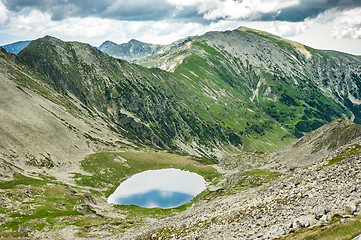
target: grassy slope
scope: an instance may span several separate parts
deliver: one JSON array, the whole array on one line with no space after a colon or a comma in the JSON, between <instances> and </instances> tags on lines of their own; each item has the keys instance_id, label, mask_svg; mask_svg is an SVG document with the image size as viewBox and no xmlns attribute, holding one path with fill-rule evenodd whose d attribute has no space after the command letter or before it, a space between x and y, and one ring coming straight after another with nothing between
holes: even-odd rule
<instances>
[{"instance_id":1,"label":"grassy slope","mask_svg":"<svg viewBox=\"0 0 361 240\"><path fill-rule=\"evenodd\" d=\"M342 223L339 216L334 216L331 222L325 226L326 225L317 226L310 229L302 229L283 237L277 239L282 240L326 240L330 239L345 240L350 240L360 235L361 231L361 220L360 216L351 218L347 221Z\"/></svg>"},{"instance_id":2,"label":"grassy slope","mask_svg":"<svg viewBox=\"0 0 361 240\"><path fill-rule=\"evenodd\" d=\"M280 129L276 123L256 108L239 89L234 89L216 74L222 69L213 74L216 77L210 78L208 72L211 68L197 70L201 63L199 57L193 56L188 59L187 71L194 70L200 77L186 78L180 71L175 74L171 74L157 69L148 69L119 60L114 59L87 45L78 43L66 43L50 37L34 41L19 55L20 60L43 75L48 83L63 92L70 91L75 95L88 107L100 110L119 125L118 131L132 140L159 147L177 149L175 139L190 144L195 143L194 149L200 154L211 156L214 148L230 151L236 150L231 145L248 151L258 149L265 151L272 151L290 142L294 138L286 132ZM204 86L216 87L221 91L225 91L227 95L214 102L214 96L204 94ZM124 114L123 108L134 115ZM112 114L108 113L111 108Z\"/></svg>"},{"instance_id":3,"label":"grassy slope","mask_svg":"<svg viewBox=\"0 0 361 240\"><path fill-rule=\"evenodd\" d=\"M135 141L163 148L178 149L177 140L189 145L193 144L193 150L201 155L216 156L215 147L233 153L236 148L246 151L259 150L269 152L284 146L297 137L337 118L351 116L349 111L336 102L313 81L314 75L306 69L308 62L295 45L270 35L253 31L231 31L219 34L225 39L235 37L255 40L254 53L258 60L249 59L231 51L224 46L217 45L211 34L184 45L174 57L184 53L186 57L173 74L156 69L148 69L112 58L87 45L78 43L68 43L49 37L34 41L19 55L21 61L34 68L41 74L46 76L48 82L63 91L71 91L88 106L100 110L119 125L118 131ZM272 61L273 50L280 59L280 63ZM132 115L124 114L123 108ZM263 69L262 64L269 64Z\"/></svg>"},{"instance_id":4,"label":"grassy slope","mask_svg":"<svg viewBox=\"0 0 361 240\"><path fill-rule=\"evenodd\" d=\"M126 152L102 152L93 154L82 160L82 168L91 175L74 174L76 185L70 185L62 183L53 178L44 176L30 177L19 174L15 175L12 181L0 181L0 190L1 196L0 201L6 200L7 204L0 206L0 221L6 220L0 226L0 237L7 238L17 237L26 239L33 230L47 232L59 227L65 227L71 225L79 227L79 236L86 237L90 228L103 228L111 232L114 228L118 232L122 229L141 223L143 217L160 217L184 210L193 203L191 203L172 209L161 209L157 208L147 209L135 206L115 206L111 211L123 213L127 217L122 219L96 214L89 204L102 204L101 202L106 201L105 197L111 194L120 182L136 173L151 169L176 168L198 173L208 181L214 180L222 176L212 166L213 162L207 159L180 155L165 152L145 151L130 151Z\"/></svg>"},{"instance_id":5,"label":"grassy slope","mask_svg":"<svg viewBox=\"0 0 361 240\"><path fill-rule=\"evenodd\" d=\"M163 152L157 152L151 151L141 152L130 151L126 152L103 152L90 155L82 161L82 168L93 175L87 176L79 174L75 174L76 182L80 185L95 188L93 189L104 191L105 196L109 196L119 184L122 181L137 173L144 171L153 169L176 168L197 173L203 176L208 181L212 181L212 179L221 176L211 165L203 163L202 159L188 156L184 156Z\"/></svg>"},{"instance_id":6,"label":"grassy slope","mask_svg":"<svg viewBox=\"0 0 361 240\"><path fill-rule=\"evenodd\" d=\"M187 85L191 86L184 90L179 89L186 97L185 99L190 107L204 118L222 125L226 128L234 129L240 138L246 152L255 150L266 151L271 151L280 147L288 143L294 139L290 134L280 128L275 122L256 107L249 99L251 93L249 89L244 85L242 80L233 72L229 70L233 67L226 63L224 67L220 62L226 58L217 51L204 43L194 42L194 47L199 51L206 55L206 57L201 57L196 54L192 54L184 60L184 63L179 66L175 72L174 75Z\"/></svg>"}]
</instances>

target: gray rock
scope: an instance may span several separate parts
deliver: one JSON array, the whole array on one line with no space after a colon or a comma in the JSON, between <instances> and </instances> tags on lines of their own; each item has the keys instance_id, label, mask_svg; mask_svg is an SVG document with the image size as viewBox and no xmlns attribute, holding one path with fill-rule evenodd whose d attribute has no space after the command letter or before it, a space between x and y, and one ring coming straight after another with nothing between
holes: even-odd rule
<instances>
[{"instance_id":1,"label":"gray rock","mask_svg":"<svg viewBox=\"0 0 361 240\"><path fill-rule=\"evenodd\" d=\"M85 215L92 214L96 212L94 211L93 211L89 205L83 204L79 204L81 205L76 205L73 207L73 211L74 210Z\"/></svg>"},{"instance_id":2,"label":"gray rock","mask_svg":"<svg viewBox=\"0 0 361 240\"><path fill-rule=\"evenodd\" d=\"M322 216L323 216L329 212L329 208L324 206L318 206L317 208L316 206L315 213L315 219L318 220L322 218Z\"/></svg>"},{"instance_id":3,"label":"gray rock","mask_svg":"<svg viewBox=\"0 0 361 240\"><path fill-rule=\"evenodd\" d=\"M295 227L302 228L306 228L314 225L318 222L317 221L313 215L304 215L306 216L302 216L295 220L295 221L293 225Z\"/></svg>"},{"instance_id":4,"label":"gray rock","mask_svg":"<svg viewBox=\"0 0 361 240\"><path fill-rule=\"evenodd\" d=\"M352 203L347 203L345 207L345 213L348 215L353 215L357 210L357 206L355 202L350 202Z\"/></svg>"}]
</instances>

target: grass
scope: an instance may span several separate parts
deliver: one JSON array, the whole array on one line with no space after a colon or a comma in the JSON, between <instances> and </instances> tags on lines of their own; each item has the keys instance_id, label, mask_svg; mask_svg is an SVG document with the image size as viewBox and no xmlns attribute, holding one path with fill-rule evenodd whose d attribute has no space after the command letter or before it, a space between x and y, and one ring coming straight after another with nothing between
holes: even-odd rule
<instances>
[{"instance_id":1,"label":"grass","mask_svg":"<svg viewBox=\"0 0 361 240\"><path fill-rule=\"evenodd\" d=\"M188 203L175 208L164 209L160 208L144 208L139 206L133 205L115 205L114 207L118 209L120 209L124 211L127 211L128 214L128 218L139 218L139 216L152 217L166 216L169 215L186 210L191 204L192 203Z\"/></svg>"},{"instance_id":2,"label":"grass","mask_svg":"<svg viewBox=\"0 0 361 240\"><path fill-rule=\"evenodd\" d=\"M47 183L47 181L43 179L38 179L24 176L24 175L17 173L14 174L14 179L10 181L0 181L0 189L11 189L19 185L20 185L41 186Z\"/></svg>"},{"instance_id":3,"label":"grass","mask_svg":"<svg viewBox=\"0 0 361 240\"><path fill-rule=\"evenodd\" d=\"M58 219L82 215L84 214L79 212L74 209L75 205L84 203L84 195L75 191L75 190L66 185L60 185L53 179L44 176L38 179L25 176L17 173L11 181L4 181L0 182L1 193L9 199L8 207L4 208L0 208L0 213L4 214L7 221L4 224L0 225L0 238L26 237L26 232L19 231L20 226L31 228L31 229L41 231L45 228L50 229L58 224Z\"/></svg>"},{"instance_id":4,"label":"grass","mask_svg":"<svg viewBox=\"0 0 361 240\"><path fill-rule=\"evenodd\" d=\"M192 156L179 155L167 152L147 151L147 150L142 151L110 152L101 152L90 155L82 161L82 168L93 175L89 176L75 174L76 182L81 185L91 187L97 189L106 197L113 193L116 188L120 183L134 174L148 170L162 169L167 168L174 168L197 173L204 177L207 181L211 181L222 176L217 170L212 167L214 161L210 159L200 158ZM139 217L156 217L169 215L176 212L183 211L193 203L189 203L178 207L170 209L152 208L145 208L133 205L115 205L114 207L126 212L129 218L139 220ZM195 202L198 198L197 196L194 200Z\"/></svg>"},{"instance_id":5,"label":"grass","mask_svg":"<svg viewBox=\"0 0 361 240\"><path fill-rule=\"evenodd\" d=\"M185 156L164 152L154 152L156 151L141 152L129 151L116 153L112 152L102 152L93 154L89 156L82 161L82 166L84 170L92 174L92 176L88 176L77 174L74 175L78 184L95 188L102 189L106 197L110 195L120 183L120 182L137 173L149 170L169 168L175 168L194 172L203 176L208 182L221 175L210 165L205 165L200 163L199 161L204 162L204 159L195 159L189 156Z\"/></svg>"},{"instance_id":6,"label":"grass","mask_svg":"<svg viewBox=\"0 0 361 240\"><path fill-rule=\"evenodd\" d=\"M361 217L359 216L350 219L350 221L343 223L340 222L340 217L335 215L330 224L326 226L323 225L314 227L309 229L302 229L295 232L284 237L278 238L280 240L330 240L328 239L337 240L350 240L361 234Z\"/></svg>"},{"instance_id":7,"label":"grass","mask_svg":"<svg viewBox=\"0 0 361 240\"><path fill-rule=\"evenodd\" d=\"M252 187L259 186L263 184L274 180L278 178L281 174L277 172L271 172L270 170L266 169L255 169L241 174L241 179L238 184L241 186L248 186Z\"/></svg>"},{"instance_id":8,"label":"grass","mask_svg":"<svg viewBox=\"0 0 361 240\"><path fill-rule=\"evenodd\" d=\"M81 188L60 184L54 179L43 176L36 179L15 173L13 181L1 182L0 187L3 194L9 197L11 207L0 208L0 213L5 214L7 221L0 226L0 238L6 238L27 237L27 233L18 230L20 226L26 227L40 231L48 231L57 225L75 225L81 228L80 233L86 235L91 227L105 227L111 225L123 228L128 228L141 222L142 217L161 217L185 210L191 203L172 209L153 208L149 209L136 206L114 206L128 215L126 219L120 220L94 215L90 215L76 211L75 205L86 204L87 194ZM93 154L84 159L82 163L82 168L93 175L90 176L75 174L78 185L94 187L91 194L98 197L109 196L118 184L123 180L136 173L151 169L172 168L177 168L199 173L209 181L221 176L210 164L213 160L188 156L184 156L165 152L148 151L140 152L129 151L120 153L104 152Z\"/></svg>"},{"instance_id":9,"label":"grass","mask_svg":"<svg viewBox=\"0 0 361 240\"><path fill-rule=\"evenodd\" d=\"M346 159L350 157L350 156L357 155L361 153L361 146L358 144L356 144L352 146L352 147L345 150L341 153L335 157L330 160L324 167L329 166Z\"/></svg>"}]
</instances>

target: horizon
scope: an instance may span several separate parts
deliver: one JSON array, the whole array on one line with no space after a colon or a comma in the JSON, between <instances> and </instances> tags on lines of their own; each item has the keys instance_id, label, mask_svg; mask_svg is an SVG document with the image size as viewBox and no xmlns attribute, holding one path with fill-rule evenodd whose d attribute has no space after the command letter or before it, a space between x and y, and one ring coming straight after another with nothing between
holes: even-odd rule
<instances>
[{"instance_id":1,"label":"horizon","mask_svg":"<svg viewBox=\"0 0 361 240\"><path fill-rule=\"evenodd\" d=\"M29 40L24 40L16 41L0 45L2 47L8 45L9 45L20 42L25 42L29 41L30 42L48 36L53 37L65 42L78 42L86 44L88 44L93 47L97 48L99 47L106 42L111 42L116 44L119 45L128 43L134 40L144 43L149 44L166 45L171 44L181 39L183 39L181 38L166 44L163 44L146 42L136 39L133 38L125 42L120 42L120 43L113 41L109 40L105 40L99 44L98 45L94 45L90 43L74 40L65 40L48 34L41 37L32 40L28 39ZM313 48L319 50L340 52L356 56L361 56L361 52L358 54L356 54L339 50L335 49L327 49L317 48L304 44L301 42L293 40L289 38L286 38L276 35L277 36L287 40L291 40L299 43L305 46ZM235 30L241 27L246 27L244 26L240 26L237 28L228 30L220 31L218 32L231 31ZM264 30L262 30L251 28L248 29L263 31ZM192 37L193 36L186 36L186 37L183 38ZM201 36L199 35L192 35L195 36Z\"/></svg>"},{"instance_id":2,"label":"horizon","mask_svg":"<svg viewBox=\"0 0 361 240\"><path fill-rule=\"evenodd\" d=\"M34 40L46 35L50 35L65 41L76 41L86 43L97 47L107 40L119 44L128 42L132 39L153 44L169 44L180 39L190 36L201 35L210 31L221 31L232 30L242 26L267 32L302 44L317 49L338 51L361 56L361 2L356 0L344 1L340 0L334 1L328 0L311 2L304 0L282 1L270 0L259 0L255 1L247 0L238 1L234 0L186 0L182 1L172 0L141 1L135 0L131 2L120 0L109 0L101 2L93 1L87 3L77 0L70 0L65 2L57 0L49 0L29 2L18 0L0 0L0 45L6 45L19 41Z\"/></svg>"}]
</instances>

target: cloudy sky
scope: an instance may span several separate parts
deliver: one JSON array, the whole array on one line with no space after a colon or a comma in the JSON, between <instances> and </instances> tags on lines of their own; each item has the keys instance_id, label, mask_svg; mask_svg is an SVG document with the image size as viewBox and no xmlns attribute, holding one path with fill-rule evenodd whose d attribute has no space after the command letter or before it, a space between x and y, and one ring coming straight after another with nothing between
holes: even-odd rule
<instances>
[{"instance_id":1,"label":"cloudy sky","mask_svg":"<svg viewBox=\"0 0 361 240\"><path fill-rule=\"evenodd\" d=\"M294 40L312 47L323 49L331 49L361 55L361 0L0 0L0 45L21 40L32 40L49 34L64 40L85 42L98 46L107 39L118 43L126 42L133 38L146 42L166 44L190 35L200 35L213 30L228 30L243 26L264 30L283 37Z\"/></svg>"}]
</instances>

